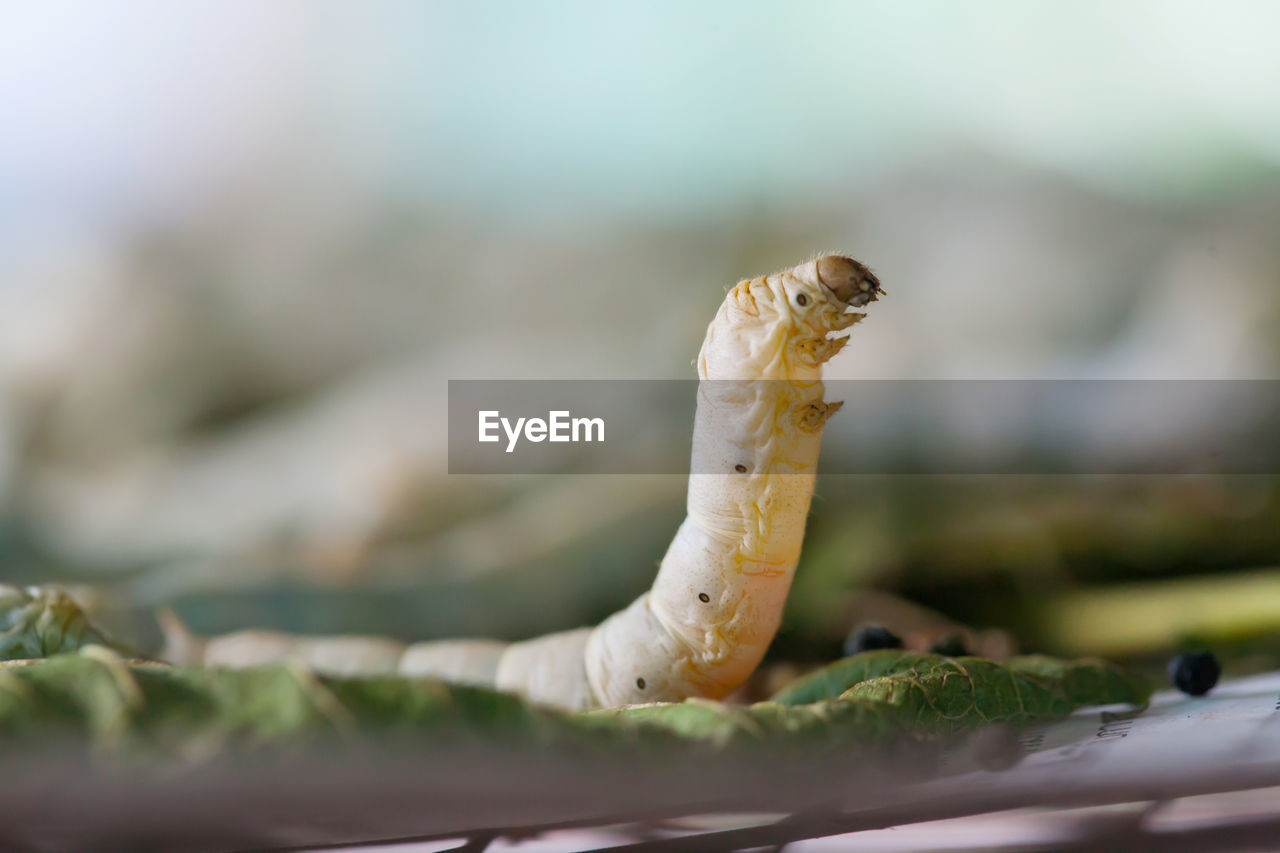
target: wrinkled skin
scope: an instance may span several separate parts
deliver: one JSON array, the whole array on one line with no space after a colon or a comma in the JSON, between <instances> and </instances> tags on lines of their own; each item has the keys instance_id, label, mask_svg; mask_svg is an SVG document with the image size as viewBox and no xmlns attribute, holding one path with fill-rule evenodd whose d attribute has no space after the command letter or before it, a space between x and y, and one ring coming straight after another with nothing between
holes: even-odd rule
<instances>
[{"instance_id":1,"label":"wrinkled skin","mask_svg":"<svg viewBox=\"0 0 1280 853\"><path fill-rule=\"evenodd\" d=\"M799 556L813 488L823 426L842 404L824 402L820 367L842 349L848 337L828 337L853 325L864 316L848 310L879 298L880 284L863 265L847 257L827 256L779 273L741 282L730 291L709 328L698 361L700 383L686 519L663 560L653 588L592 632L586 650L588 682L596 702L604 707L696 697L719 698L737 688L757 667L777 629Z\"/></svg>"}]
</instances>

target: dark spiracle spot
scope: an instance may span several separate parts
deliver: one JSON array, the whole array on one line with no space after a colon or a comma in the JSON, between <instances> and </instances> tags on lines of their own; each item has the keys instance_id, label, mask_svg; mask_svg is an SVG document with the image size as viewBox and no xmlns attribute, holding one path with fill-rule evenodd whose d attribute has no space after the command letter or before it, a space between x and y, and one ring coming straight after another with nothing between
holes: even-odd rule
<instances>
[{"instance_id":1,"label":"dark spiracle spot","mask_svg":"<svg viewBox=\"0 0 1280 853\"><path fill-rule=\"evenodd\" d=\"M698 597L700 601L706 603L710 601L710 598L708 594L704 592L705 593L699 593Z\"/></svg>"},{"instance_id":2,"label":"dark spiracle spot","mask_svg":"<svg viewBox=\"0 0 1280 853\"><path fill-rule=\"evenodd\" d=\"M808 297L804 294L799 294L796 298L797 303L802 307L808 305Z\"/></svg>"},{"instance_id":3,"label":"dark spiracle spot","mask_svg":"<svg viewBox=\"0 0 1280 853\"><path fill-rule=\"evenodd\" d=\"M740 473L744 473L747 471L747 467L742 464L735 465L735 470Z\"/></svg>"},{"instance_id":4,"label":"dark spiracle spot","mask_svg":"<svg viewBox=\"0 0 1280 853\"><path fill-rule=\"evenodd\" d=\"M637 678L636 683L636 687L643 690L646 686L645 678Z\"/></svg>"}]
</instances>

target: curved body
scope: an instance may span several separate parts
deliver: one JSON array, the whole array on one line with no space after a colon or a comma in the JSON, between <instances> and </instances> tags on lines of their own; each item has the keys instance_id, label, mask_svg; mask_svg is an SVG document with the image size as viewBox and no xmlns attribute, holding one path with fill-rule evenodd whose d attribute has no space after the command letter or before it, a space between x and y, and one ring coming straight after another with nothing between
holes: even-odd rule
<instances>
[{"instance_id":1,"label":"curved body","mask_svg":"<svg viewBox=\"0 0 1280 853\"><path fill-rule=\"evenodd\" d=\"M663 559L653 588L594 628L583 628L507 645L485 640L458 640L389 647L371 638L307 638L252 632L188 644L202 663L231 665L292 654L314 667L347 673L358 670L434 676L498 687L540 702L575 709L701 697L720 698L740 685L758 665L777 629L799 556L812 493L823 425L842 404L824 402L821 365L841 349L846 339L829 337L864 317L847 309L875 301L882 288L866 267L843 256L826 256L769 276L743 281L730 290L709 328L698 359L699 386L686 515ZM340 654L343 642L350 644L349 659Z\"/></svg>"}]
</instances>

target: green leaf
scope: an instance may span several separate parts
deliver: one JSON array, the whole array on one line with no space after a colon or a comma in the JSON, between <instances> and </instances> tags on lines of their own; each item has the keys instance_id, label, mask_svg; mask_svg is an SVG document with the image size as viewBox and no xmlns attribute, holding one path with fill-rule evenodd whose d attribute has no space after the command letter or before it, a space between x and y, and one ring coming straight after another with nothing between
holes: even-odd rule
<instances>
[{"instance_id":1,"label":"green leaf","mask_svg":"<svg viewBox=\"0 0 1280 853\"><path fill-rule=\"evenodd\" d=\"M772 701L785 705L801 705L838 697L851 687L869 679L911 671L932 656L896 650L880 650L862 653L841 659L797 680L772 697Z\"/></svg>"},{"instance_id":2,"label":"green leaf","mask_svg":"<svg viewBox=\"0 0 1280 853\"><path fill-rule=\"evenodd\" d=\"M1065 716L1081 706L1123 703L1141 706L1150 698L1150 687L1143 679L1128 675L1104 661L1060 661L1039 656L1016 658L1004 665L973 657L952 658L895 651L874 651L845 658L795 682L775 696L773 701L786 706L802 706L814 703L855 703L868 706L902 729L939 734L999 722L1021 725L1037 719Z\"/></svg>"},{"instance_id":3,"label":"green leaf","mask_svg":"<svg viewBox=\"0 0 1280 853\"><path fill-rule=\"evenodd\" d=\"M742 707L700 699L570 714L534 705L515 696L423 678L388 676L343 679L319 676L295 664L280 664L240 670L176 667L127 659L105 647L87 646L77 651L41 660L0 664L0 740L73 736L93 746L196 760L233 748L288 750L334 739L416 736L448 741L466 737L514 747L593 748L615 753L669 747L707 749L845 745L862 746L899 739L943 735L996 722L1020 725L1037 719L1062 716L1086 704L1145 703L1150 691L1145 684L1100 661L1061 661L1040 657L1017 658L1004 665L973 657L950 658L893 651L868 652L837 662L797 682L770 701Z\"/></svg>"},{"instance_id":4,"label":"green leaf","mask_svg":"<svg viewBox=\"0 0 1280 853\"><path fill-rule=\"evenodd\" d=\"M1067 701L1076 706L1122 703L1142 706L1150 699L1151 685L1144 679L1136 677L1105 661L1091 658L1071 661L1036 655L1014 657L1005 665L1012 671L1029 678L1051 682Z\"/></svg>"}]
</instances>

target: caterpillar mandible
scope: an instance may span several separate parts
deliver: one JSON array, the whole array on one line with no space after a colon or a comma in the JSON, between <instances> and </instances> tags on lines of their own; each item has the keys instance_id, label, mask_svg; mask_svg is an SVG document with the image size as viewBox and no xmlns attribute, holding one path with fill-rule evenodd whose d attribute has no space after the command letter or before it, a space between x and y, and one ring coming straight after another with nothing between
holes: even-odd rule
<instances>
[{"instance_id":1,"label":"caterpillar mandible","mask_svg":"<svg viewBox=\"0 0 1280 853\"><path fill-rule=\"evenodd\" d=\"M853 310L876 300L884 290L869 268L847 256L827 255L777 273L743 281L730 289L709 327L697 361L699 383L686 516L662 560L652 588L599 625L509 644L488 640L436 641L409 645L372 637L298 637L266 632L244 632L207 640L193 637L174 619L168 619L169 656L177 662L241 666L290 656L315 669L344 674L398 673L409 676L430 675L516 692L533 701L573 709L725 696L755 670L776 632L801 549L824 424L843 404L823 401L822 366L845 346L848 335L832 337L866 316Z\"/></svg>"}]
</instances>

